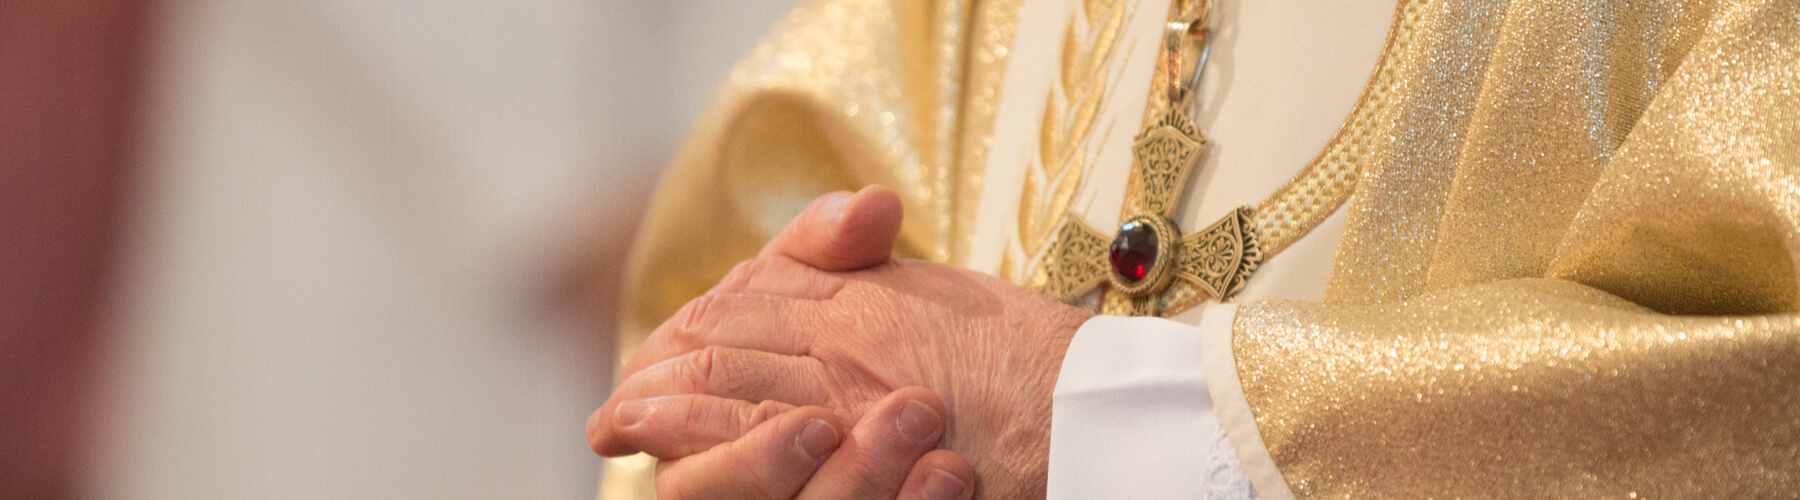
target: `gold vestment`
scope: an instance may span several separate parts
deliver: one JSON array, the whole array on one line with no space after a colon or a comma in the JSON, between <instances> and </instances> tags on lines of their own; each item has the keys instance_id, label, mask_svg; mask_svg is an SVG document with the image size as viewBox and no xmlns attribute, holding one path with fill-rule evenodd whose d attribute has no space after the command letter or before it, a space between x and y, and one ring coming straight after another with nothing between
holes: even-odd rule
<instances>
[{"instance_id":1,"label":"gold vestment","mask_svg":"<svg viewBox=\"0 0 1800 500\"><path fill-rule=\"evenodd\" d=\"M1403 0L1365 102L1376 105L1353 157L1361 173L1324 303L1264 302L1241 307L1230 351L1254 428L1286 489L1300 497L1791 497L1800 492L1800 285L1793 262L1800 243L1800 2L1783 0ZM654 326L750 256L813 196L876 182L897 187L908 211L901 244L903 255L963 264L1018 1L813 0L805 3L733 74L659 186L628 266L620 354L623 360ZM607 495L649 486L613 478Z\"/></svg>"}]
</instances>

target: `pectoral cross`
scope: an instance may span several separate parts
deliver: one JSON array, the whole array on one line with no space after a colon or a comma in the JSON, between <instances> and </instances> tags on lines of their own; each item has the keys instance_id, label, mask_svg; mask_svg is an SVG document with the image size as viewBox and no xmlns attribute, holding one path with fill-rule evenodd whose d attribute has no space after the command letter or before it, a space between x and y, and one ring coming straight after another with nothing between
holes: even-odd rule
<instances>
[{"instance_id":1,"label":"pectoral cross","mask_svg":"<svg viewBox=\"0 0 1800 500\"><path fill-rule=\"evenodd\" d=\"M1159 80L1167 86L1167 101L1159 116L1135 137L1127 198L1117 231L1109 234L1088 226L1079 214L1067 213L1061 218L1052 243L1033 268L1029 282L1042 293L1066 303L1104 285L1102 312L1126 315L1172 315L1208 299L1226 300L1239 291L1264 259L1252 222L1253 208L1241 207L1198 233L1184 236L1172 216L1195 164L1207 147L1207 137L1186 114L1188 99L1196 89L1206 53L1211 1L1178 2L1166 30L1159 67L1164 73Z\"/></svg>"}]
</instances>

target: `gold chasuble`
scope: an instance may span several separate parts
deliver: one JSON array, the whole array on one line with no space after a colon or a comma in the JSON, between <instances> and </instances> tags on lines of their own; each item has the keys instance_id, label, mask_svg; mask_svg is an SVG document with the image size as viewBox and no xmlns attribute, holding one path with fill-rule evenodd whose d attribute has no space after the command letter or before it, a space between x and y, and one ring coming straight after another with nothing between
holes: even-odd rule
<instances>
[{"instance_id":1,"label":"gold chasuble","mask_svg":"<svg viewBox=\"0 0 1800 500\"><path fill-rule=\"evenodd\" d=\"M1233 377L1207 376L1223 424L1261 497L1686 498L1793 497L1800 493L1800 178L1800 0L1400 0L1386 46L1361 100L1308 172L1327 166L1326 184L1289 188L1324 190L1311 221L1277 224L1284 240L1262 244L1266 259L1348 198L1347 222L1322 304L1278 300L1239 307L1225 364ZM873 183L895 186L906 204L901 254L966 266L1002 79L1022 1L808 0L740 66L699 123L658 189L628 266L620 354L624 360L652 328L756 251L814 196ZM1087 0L1062 65L1096 64L1095 41L1122 0ZM602 495L610 498L649 498L648 458L615 460ZM1029 285L1029 263L1010 260L992 271ZM1056 245L1021 242L1036 260ZM1046 149L1069 139L1051 133Z\"/></svg>"}]
</instances>

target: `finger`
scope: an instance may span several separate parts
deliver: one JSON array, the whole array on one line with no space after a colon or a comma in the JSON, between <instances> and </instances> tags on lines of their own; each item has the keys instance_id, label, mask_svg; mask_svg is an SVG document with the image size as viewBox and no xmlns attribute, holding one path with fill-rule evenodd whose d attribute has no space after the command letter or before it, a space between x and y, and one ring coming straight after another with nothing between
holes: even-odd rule
<instances>
[{"instance_id":1,"label":"finger","mask_svg":"<svg viewBox=\"0 0 1800 500\"><path fill-rule=\"evenodd\" d=\"M621 439L636 449L661 459L672 459L700 453L720 444L738 440L760 424L796 407L775 401L756 403L707 395L679 395L637 400L622 401L616 409L612 426Z\"/></svg>"},{"instance_id":2,"label":"finger","mask_svg":"<svg viewBox=\"0 0 1800 500\"><path fill-rule=\"evenodd\" d=\"M612 400L637 399L684 394L705 394L735 399L759 401L772 399L799 405L822 404L827 393L823 384L823 364L811 357L783 355L751 350L714 346L707 347L647 367L623 382L613 394Z\"/></svg>"},{"instance_id":3,"label":"finger","mask_svg":"<svg viewBox=\"0 0 1800 500\"><path fill-rule=\"evenodd\" d=\"M803 407L784 413L753 429L740 440L720 445L701 453L659 466L656 478L657 496L667 500L754 499L790 499L841 444L843 438L836 418L827 410L817 407Z\"/></svg>"},{"instance_id":4,"label":"finger","mask_svg":"<svg viewBox=\"0 0 1800 500\"><path fill-rule=\"evenodd\" d=\"M962 456L949 450L935 450L928 453L917 462L909 475L896 498L907 500L968 500L974 497L974 473L972 468Z\"/></svg>"},{"instance_id":5,"label":"finger","mask_svg":"<svg viewBox=\"0 0 1800 500\"><path fill-rule=\"evenodd\" d=\"M918 460L935 447L945 428L946 409L937 394L921 387L908 387L896 391L881 400L859 421L842 447L822 467L796 499L854 499L895 498Z\"/></svg>"},{"instance_id":6,"label":"finger","mask_svg":"<svg viewBox=\"0 0 1800 500\"><path fill-rule=\"evenodd\" d=\"M823 403L827 392L821 384L822 369L817 360L806 357L781 355L749 350L709 346L696 351L649 366L623 381L603 406L590 419L589 442L596 452L605 456L619 456L637 451L619 438L611 425L596 425L614 422L617 404L626 400L686 394L703 394L752 401L775 400L804 405Z\"/></svg>"},{"instance_id":7,"label":"finger","mask_svg":"<svg viewBox=\"0 0 1800 500\"><path fill-rule=\"evenodd\" d=\"M739 293L756 293L814 300L824 300L832 298L845 284L845 280L784 255L772 255L759 257L740 263L707 293L712 294Z\"/></svg>"},{"instance_id":8,"label":"finger","mask_svg":"<svg viewBox=\"0 0 1800 500\"><path fill-rule=\"evenodd\" d=\"M780 354L799 355L808 351L814 338L810 329L795 328L795 322L811 316L814 305L806 301L769 295L732 293L703 295L691 301L656 329L637 350L621 370L621 379L629 377L645 367L697 350L708 345L764 351Z\"/></svg>"},{"instance_id":9,"label":"finger","mask_svg":"<svg viewBox=\"0 0 1800 500\"><path fill-rule=\"evenodd\" d=\"M827 271L850 271L886 263L891 257L902 226L903 208L898 194L890 188L876 185L867 187L856 193L838 192L825 195L814 201L762 250L761 256L784 255L802 263Z\"/></svg>"},{"instance_id":10,"label":"finger","mask_svg":"<svg viewBox=\"0 0 1800 500\"><path fill-rule=\"evenodd\" d=\"M864 269L890 261L902 226L903 209L897 193L884 186L869 186L856 193L834 192L817 198L760 251L758 258L740 263L713 288L713 292L749 291L758 277L768 275L789 276L785 273L765 273L763 268L790 263L816 272L797 275L827 286L813 287L798 286L789 281L773 281L761 283L771 293L823 299L816 288L835 290L843 282L816 271L846 271Z\"/></svg>"},{"instance_id":11,"label":"finger","mask_svg":"<svg viewBox=\"0 0 1800 500\"><path fill-rule=\"evenodd\" d=\"M717 283L709 289L708 294L723 293L738 293L743 291L751 277L755 275L766 262L761 258L752 258L738 263Z\"/></svg>"}]
</instances>

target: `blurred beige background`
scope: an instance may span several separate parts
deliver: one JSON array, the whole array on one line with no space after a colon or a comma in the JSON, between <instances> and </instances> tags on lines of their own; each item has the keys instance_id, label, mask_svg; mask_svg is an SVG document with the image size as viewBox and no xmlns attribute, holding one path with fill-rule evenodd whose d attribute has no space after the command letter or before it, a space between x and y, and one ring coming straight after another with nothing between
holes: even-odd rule
<instances>
[{"instance_id":1,"label":"blurred beige background","mask_svg":"<svg viewBox=\"0 0 1800 500\"><path fill-rule=\"evenodd\" d=\"M795 0L291 0L170 0L160 5L149 72L142 175L131 207L121 294L106 359L105 424L94 449L86 496L105 499L592 498L600 462L584 445L582 423L608 390L611 334L607 306L618 265L654 178L731 64L791 8Z\"/></svg>"}]
</instances>

